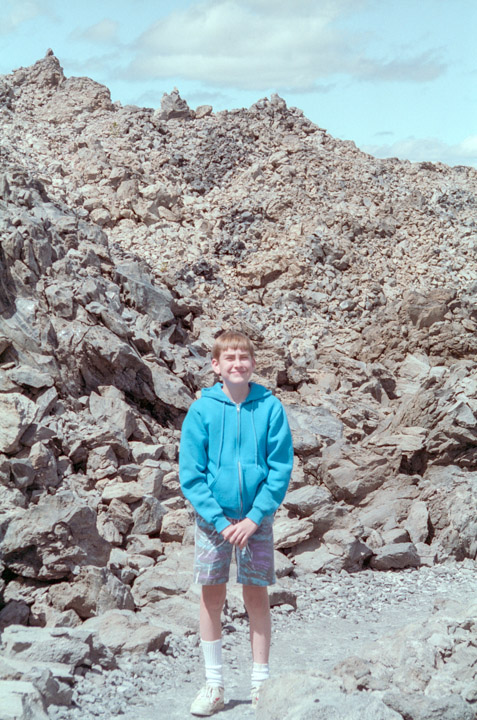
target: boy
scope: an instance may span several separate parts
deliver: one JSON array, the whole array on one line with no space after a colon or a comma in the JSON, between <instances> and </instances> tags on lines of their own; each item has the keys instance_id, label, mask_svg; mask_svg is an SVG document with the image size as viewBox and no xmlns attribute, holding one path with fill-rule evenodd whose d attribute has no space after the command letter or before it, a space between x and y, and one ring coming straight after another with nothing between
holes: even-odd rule
<instances>
[{"instance_id":1,"label":"boy","mask_svg":"<svg viewBox=\"0 0 477 720\"><path fill-rule=\"evenodd\" d=\"M238 332L229 331L221 334L215 341L212 354L212 369L223 380L202 391L202 396L192 404L183 423L179 461L181 488L197 513L196 520L194 581L202 585L200 611L200 637L205 663L206 683L192 704L190 711L195 715L208 716L224 707L222 664L221 615L225 599L232 551L235 547L238 583L242 583L244 603L250 620L250 635L253 659L252 682L252 705L256 705L260 686L269 676L268 664L271 632L271 625L267 586L275 582L272 527L274 514L285 496L293 464L293 451L290 431L283 406L266 388L250 381L255 365L254 348L249 338Z\"/></svg>"}]
</instances>

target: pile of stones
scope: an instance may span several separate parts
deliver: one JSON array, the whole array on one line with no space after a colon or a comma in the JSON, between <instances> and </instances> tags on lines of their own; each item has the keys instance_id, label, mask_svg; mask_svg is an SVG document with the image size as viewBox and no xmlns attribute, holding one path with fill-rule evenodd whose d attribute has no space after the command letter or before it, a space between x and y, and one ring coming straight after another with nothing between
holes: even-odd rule
<instances>
[{"instance_id":1,"label":"pile of stones","mask_svg":"<svg viewBox=\"0 0 477 720\"><path fill-rule=\"evenodd\" d=\"M248 333L257 346L258 380L272 389L286 405L294 440L296 459L289 493L275 520L279 583L270 596L274 607L296 606L295 578L364 570L395 571L477 559L477 334L477 272L475 268L477 172L474 168L373 158L318 127L276 95L247 109L215 113L208 105L192 110L174 89L157 110L112 103L108 89L87 78L65 78L58 59L50 52L33 66L0 78L0 624L3 662L0 673L13 720L33 704L71 703L73 678L87 666L113 667L117 653L158 652L174 637L197 632L196 591L191 585L192 515L179 490L177 460L181 421L200 389L214 382L208 361L213 338L230 326ZM358 682L346 692L369 690Z\"/></svg>"}]
</instances>

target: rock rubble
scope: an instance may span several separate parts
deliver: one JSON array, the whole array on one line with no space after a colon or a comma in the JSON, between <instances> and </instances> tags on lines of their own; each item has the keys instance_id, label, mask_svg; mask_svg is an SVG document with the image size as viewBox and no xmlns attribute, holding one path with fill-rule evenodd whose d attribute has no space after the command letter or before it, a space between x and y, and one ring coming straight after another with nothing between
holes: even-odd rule
<instances>
[{"instance_id":1,"label":"rock rubble","mask_svg":"<svg viewBox=\"0 0 477 720\"><path fill-rule=\"evenodd\" d=\"M208 357L214 337L223 329L236 326L249 334L258 348L258 380L270 387L287 406L297 456L289 493L275 520L278 582L271 595L275 615L304 612L300 591L320 584L337 600L327 578L398 577L403 570L418 578L451 566L456 577L474 567L477 555L477 413L475 217L477 174L474 168L374 158L331 136L275 95L246 109L215 113L209 105L191 110L175 88L156 110L112 103L108 89L87 78L67 78L51 50L43 60L0 78L0 621L5 719L55 716L55 705L88 704L80 688L85 673L118 673L131 653L150 653L159 668L197 637L196 590L191 584L192 515L180 492L176 466L181 419L198 391L213 382ZM317 686L329 685L329 713L345 694L365 712L412 719L470 717L477 701L462 667L474 668L475 629L465 607L455 607L451 625L430 616L418 634L403 630L385 663L377 650L343 661L335 676L307 678L309 702ZM450 701L439 706L436 679L411 683L412 672L399 654L411 640L420 648L434 646L421 660L434 667ZM227 611L233 628L244 612L237 592L231 592ZM260 711L265 719L275 713L271 695ZM94 676L83 682L96 702Z\"/></svg>"}]
</instances>

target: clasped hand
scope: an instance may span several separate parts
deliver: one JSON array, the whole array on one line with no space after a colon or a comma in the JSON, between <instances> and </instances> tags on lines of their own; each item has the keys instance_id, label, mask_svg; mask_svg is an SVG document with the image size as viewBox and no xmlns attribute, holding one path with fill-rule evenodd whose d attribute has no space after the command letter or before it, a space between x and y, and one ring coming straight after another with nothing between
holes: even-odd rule
<instances>
[{"instance_id":1,"label":"clasped hand","mask_svg":"<svg viewBox=\"0 0 477 720\"><path fill-rule=\"evenodd\" d=\"M245 518L235 524L231 524L221 531L222 536L230 543L237 546L241 549L245 548L248 542L248 539L254 534L258 527L258 525L249 518Z\"/></svg>"}]
</instances>

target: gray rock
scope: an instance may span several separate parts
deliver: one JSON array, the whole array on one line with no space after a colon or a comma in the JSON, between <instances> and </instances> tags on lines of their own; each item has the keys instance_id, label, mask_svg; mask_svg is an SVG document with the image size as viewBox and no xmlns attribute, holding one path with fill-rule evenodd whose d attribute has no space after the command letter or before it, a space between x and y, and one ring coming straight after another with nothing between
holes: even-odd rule
<instances>
[{"instance_id":1,"label":"gray rock","mask_svg":"<svg viewBox=\"0 0 477 720\"><path fill-rule=\"evenodd\" d=\"M133 597L137 606L142 608L152 603L160 601L171 595L186 593L192 581L192 549L184 550L146 570L136 578L132 588Z\"/></svg>"},{"instance_id":2,"label":"gray rock","mask_svg":"<svg viewBox=\"0 0 477 720\"><path fill-rule=\"evenodd\" d=\"M310 673L299 673L287 675L267 682L260 694L256 714L258 720L272 720L282 716L286 707L286 717L290 720L304 720L311 718L318 720L401 720L401 715L387 706L379 698L363 693L353 693L348 695L338 690L325 687L322 679ZM296 687L300 687L300 694L295 692Z\"/></svg>"},{"instance_id":3,"label":"gray rock","mask_svg":"<svg viewBox=\"0 0 477 720\"><path fill-rule=\"evenodd\" d=\"M2 638L2 651L7 658L14 658L25 661L33 662L37 661L65 664L74 667L84 663L90 656L90 648L87 642L83 642L72 630L64 628L40 628L16 626L10 626L3 631Z\"/></svg>"},{"instance_id":4,"label":"gray rock","mask_svg":"<svg viewBox=\"0 0 477 720\"><path fill-rule=\"evenodd\" d=\"M98 637L100 642L105 646L115 655L126 653L144 653L162 649L169 632L166 628L162 628L149 622L139 614L124 610L120 611L110 610L102 613L100 617L94 617L86 621L83 627L89 631L93 631Z\"/></svg>"},{"instance_id":5,"label":"gray rock","mask_svg":"<svg viewBox=\"0 0 477 720\"><path fill-rule=\"evenodd\" d=\"M297 513L301 517L309 517L319 510L323 509L325 506L328 511L333 503L333 499L330 492L324 488L315 486L305 486L289 492L288 491L283 506Z\"/></svg>"},{"instance_id":6,"label":"gray rock","mask_svg":"<svg viewBox=\"0 0 477 720\"><path fill-rule=\"evenodd\" d=\"M155 498L150 496L146 496L142 500L139 506L133 511L133 525L132 532L135 534L156 534L160 532L163 518L165 514L165 510L159 501Z\"/></svg>"},{"instance_id":7,"label":"gray rock","mask_svg":"<svg viewBox=\"0 0 477 720\"><path fill-rule=\"evenodd\" d=\"M165 121L173 119L186 119L192 116L191 112L186 101L181 98L178 90L176 88L169 94L165 93L161 100L161 109L155 112L155 118L161 121Z\"/></svg>"},{"instance_id":8,"label":"gray rock","mask_svg":"<svg viewBox=\"0 0 477 720\"><path fill-rule=\"evenodd\" d=\"M309 408L287 405L286 409L294 441L294 448L297 453L303 452L305 454L310 453L333 441L339 440L342 436L342 422L326 409L318 407Z\"/></svg>"},{"instance_id":9,"label":"gray rock","mask_svg":"<svg viewBox=\"0 0 477 720\"><path fill-rule=\"evenodd\" d=\"M141 268L138 263L122 263L116 267L116 271L118 280L122 285L125 293L129 301L138 311L145 312L162 325L170 323L174 318L173 314L170 308L172 301L172 295L167 289L156 287L152 284L151 279Z\"/></svg>"},{"instance_id":10,"label":"gray rock","mask_svg":"<svg viewBox=\"0 0 477 720\"><path fill-rule=\"evenodd\" d=\"M397 569L409 567L419 567L420 563L419 555L413 543L395 543L393 544L385 545L377 549L376 553L371 559L370 563L372 568L379 570L384 570Z\"/></svg>"},{"instance_id":11,"label":"gray rock","mask_svg":"<svg viewBox=\"0 0 477 720\"><path fill-rule=\"evenodd\" d=\"M72 609L83 619L89 618L95 615L100 615L111 610L134 610L134 602L129 587L125 585L106 568L83 567L73 582L55 584L50 588L48 596L50 601L55 608L61 611Z\"/></svg>"},{"instance_id":12,"label":"gray rock","mask_svg":"<svg viewBox=\"0 0 477 720\"><path fill-rule=\"evenodd\" d=\"M164 448L160 445L151 445L141 442L130 442L129 445L134 462L140 464L147 460L158 460L161 456Z\"/></svg>"},{"instance_id":13,"label":"gray rock","mask_svg":"<svg viewBox=\"0 0 477 720\"><path fill-rule=\"evenodd\" d=\"M406 530L408 531L410 538L413 543L425 542L429 535L429 513L425 502L421 501L415 501L411 506L409 514L405 524Z\"/></svg>"},{"instance_id":14,"label":"gray rock","mask_svg":"<svg viewBox=\"0 0 477 720\"><path fill-rule=\"evenodd\" d=\"M48 374L27 366L20 366L8 372L10 378L16 384L39 389L52 386L54 382L53 378Z\"/></svg>"},{"instance_id":15,"label":"gray rock","mask_svg":"<svg viewBox=\"0 0 477 720\"><path fill-rule=\"evenodd\" d=\"M2 422L0 428L0 452L11 453L16 452L19 448L21 438L24 433L35 420L37 411L35 403L26 397L18 393L8 393L6 394L0 393L0 414L2 418Z\"/></svg>"},{"instance_id":16,"label":"gray rock","mask_svg":"<svg viewBox=\"0 0 477 720\"><path fill-rule=\"evenodd\" d=\"M404 717L408 716L413 718L413 720L474 720L475 715L471 706L461 697L457 695L453 695L441 697L432 697L421 695L409 695L398 693L389 692L384 695L384 702Z\"/></svg>"},{"instance_id":17,"label":"gray rock","mask_svg":"<svg viewBox=\"0 0 477 720\"><path fill-rule=\"evenodd\" d=\"M71 492L63 492L53 496L47 496L36 505L30 507L12 519L1 544L1 548L5 565L14 571L27 577L35 577L41 579L60 579L75 571L78 566L94 564L100 566L106 565L111 546L99 536L96 527L96 512Z\"/></svg>"},{"instance_id":18,"label":"gray rock","mask_svg":"<svg viewBox=\"0 0 477 720\"><path fill-rule=\"evenodd\" d=\"M0 696L2 700L2 720L48 720L47 710L40 693L32 682L17 680L0 680Z\"/></svg>"}]
</instances>

